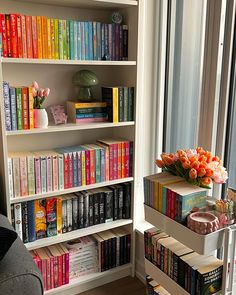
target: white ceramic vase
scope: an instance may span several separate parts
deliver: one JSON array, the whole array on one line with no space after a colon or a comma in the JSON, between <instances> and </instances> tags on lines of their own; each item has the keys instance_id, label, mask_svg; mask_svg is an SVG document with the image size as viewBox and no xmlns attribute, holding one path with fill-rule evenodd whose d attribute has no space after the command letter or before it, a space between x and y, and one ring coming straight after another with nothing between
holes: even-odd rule
<instances>
[{"instance_id":1,"label":"white ceramic vase","mask_svg":"<svg viewBox=\"0 0 236 295\"><path fill-rule=\"evenodd\" d=\"M34 127L37 128L48 128L48 115L45 109L34 109Z\"/></svg>"}]
</instances>

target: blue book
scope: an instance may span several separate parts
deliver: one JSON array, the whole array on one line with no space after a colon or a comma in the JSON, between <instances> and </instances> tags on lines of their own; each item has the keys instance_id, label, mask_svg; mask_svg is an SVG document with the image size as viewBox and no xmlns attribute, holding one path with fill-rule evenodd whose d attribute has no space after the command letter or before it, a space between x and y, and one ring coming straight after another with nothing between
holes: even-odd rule
<instances>
[{"instance_id":1,"label":"blue book","mask_svg":"<svg viewBox=\"0 0 236 295\"><path fill-rule=\"evenodd\" d=\"M78 164L77 168L78 182L78 186L82 186L82 151L77 151L77 166Z\"/></svg>"},{"instance_id":2,"label":"blue book","mask_svg":"<svg viewBox=\"0 0 236 295\"><path fill-rule=\"evenodd\" d=\"M12 130L17 130L17 120L16 103L16 92L14 87L10 87L10 97L11 113L11 120Z\"/></svg>"},{"instance_id":3,"label":"blue book","mask_svg":"<svg viewBox=\"0 0 236 295\"><path fill-rule=\"evenodd\" d=\"M104 113L99 113L83 114L76 114L76 119L89 118L105 118L107 117L107 113L106 112Z\"/></svg>"},{"instance_id":4,"label":"blue book","mask_svg":"<svg viewBox=\"0 0 236 295\"><path fill-rule=\"evenodd\" d=\"M84 34L85 40L84 38L85 48L85 60L89 60L89 22L85 22L84 25ZM83 45L83 42L82 43Z\"/></svg>"},{"instance_id":5,"label":"blue book","mask_svg":"<svg viewBox=\"0 0 236 295\"><path fill-rule=\"evenodd\" d=\"M97 22L93 21L95 22L92 22L93 29L92 33L93 31L93 58L94 60L98 60L97 49L97 41L98 43L97 36Z\"/></svg>"},{"instance_id":6,"label":"blue book","mask_svg":"<svg viewBox=\"0 0 236 295\"><path fill-rule=\"evenodd\" d=\"M166 211L167 199L167 189L166 187L162 187L162 212L165 216L166 215Z\"/></svg>"},{"instance_id":7,"label":"blue book","mask_svg":"<svg viewBox=\"0 0 236 295\"><path fill-rule=\"evenodd\" d=\"M93 52L93 42L94 44L93 39L93 22L89 21L88 24L88 32L89 30L88 39L89 37L88 41L88 45L89 47L88 54L89 60L93 60L94 59Z\"/></svg>"},{"instance_id":8,"label":"blue book","mask_svg":"<svg viewBox=\"0 0 236 295\"><path fill-rule=\"evenodd\" d=\"M101 182L107 181L106 180L106 160L105 149L103 148L102 147L100 151L101 163L100 161L101 165Z\"/></svg>"},{"instance_id":9,"label":"blue book","mask_svg":"<svg viewBox=\"0 0 236 295\"><path fill-rule=\"evenodd\" d=\"M85 60L86 58L86 22L81 22L81 60Z\"/></svg>"},{"instance_id":10,"label":"blue book","mask_svg":"<svg viewBox=\"0 0 236 295\"><path fill-rule=\"evenodd\" d=\"M105 48L105 54L107 55L111 54L109 52L109 33L108 24L105 24L104 33Z\"/></svg>"},{"instance_id":11,"label":"blue book","mask_svg":"<svg viewBox=\"0 0 236 295\"><path fill-rule=\"evenodd\" d=\"M4 100L5 118L5 127L7 131L11 131L12 130L11 121L11 111L10 100L9 87L9 83L4 81L3 82L3 96Z\"/></svg>"},{"instance_id":12,"label":"blue book","mask_svg":"<svg viewBox=\"0 0 236 295\"><path fill-rule=\"evenodd\" d=\"M105 25L103 22L101 25L101 59L104 57L105 53Z\"/></svg>"},{"instance_id":13,"label":"blue book","mask_svg":"<svg viewBox=\"0 0 236 295\"><path fill-rule=\"evenodd\" d=\"M85 58L85 44L83 43L84 38L84 36L82 40L82 29L83 31L83 37L84 35L84 26L82 22L78 22L77 25L77 48L78 60L84 60ZM83 58L82 55L82 51L83 53ZM83 50L82 48L83 46Z\"/></svg>"},{"instance_id":14,"label":"blue book","mask_svg":"<svg viewBox=\"0 0 236 295\"><path fill-rule=\"evenodd\" d=\"M75 20L73 24L74 26L74 37L73 35L74 40L73 45L74 43L74 59L77 60L78 60L78 22L76 21Z\"/></svg>"},{"instance_id":15,"label":"blue book","mask_svg":"<svg viewBox=\"0 0 236 295\"><path fill-rule=\"evenodd\" d=\"M78 164L77 151L74 149L72 152L73 173L73 187L77 187L78 185Z\"/></svg>"},{"instance_id":16,"label":"blue book","mask_svg":"<svg viewBox=\"0 0 236 295\"><path fill-rule=\"evenodd\" d=\"M96 183L102 182L101 181L101 147L100 147L95 144L91 144L90 146L91 146L94 148L95 152L95 160L96 166L95 164L96 169L95 173Z\"/></svg>"},{"instance_id":17,"label":"blue book","mask_svg":"<svg viewBox=\"0 0 236 295\"><path fill-rule=\"evenodd\" d=\"M101 60L102 54L102 43L101 28L101 23L99 22L98 21L96 26L97 34L97 60Z\"/></svg>"},{"instance_id":18,"label":"blue book","mask_svg":"<svg viewBox=\"0 0 236 295\"><path fill-rule=\"evenodd\" d=\"M27 203L28 219L28 234L29 242L32 242L36 240L36 236L35 221L35 205L34 201L28 201Z\"/></svg>"},{"instance_id":19,"label":"blue book","mask_svg":"<svg viewBox=\"0 0 236 295\"><path fill-rule=\"evenodd\" d=\"M71 60L75 60L74 47L74 22L76 21L70 20L69 23L69 27L70 41L69 39L70 47L70 58Z\"/></svg>"}]
</instances>

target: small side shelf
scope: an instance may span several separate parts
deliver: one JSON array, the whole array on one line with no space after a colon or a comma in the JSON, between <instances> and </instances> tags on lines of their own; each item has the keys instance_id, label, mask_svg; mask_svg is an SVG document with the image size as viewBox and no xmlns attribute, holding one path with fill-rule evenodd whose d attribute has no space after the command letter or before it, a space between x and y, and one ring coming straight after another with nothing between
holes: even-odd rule
<instances>
[{"instance_id":1,"label":"small side shelf","mask_svg":"<svg viewBox=\"0 0 236 295\"><path fill-rule=\"evenodd\" d=\"M204 235L200 235L181 224L173 220L154 209L146 205L145 206L145 220L152 224L154 226L161 229L174 238L195 251L200 254L206 254L218 249L223 245L224 229L221 229L210 234Z\"/></svg>"},{"instance_id":2,"label":"small side shelf","mask_svg":"<svg viewBox=\"0 0 236 295\"><path fill-rule=\"evenodd\" d=\"M153 279L169 292L174 295L188 295L190 294L186 291L173 280L158 268L149 261L146 258L145 260L145 268L146 274L150 275Z\"/></svg>"}]
</instances>

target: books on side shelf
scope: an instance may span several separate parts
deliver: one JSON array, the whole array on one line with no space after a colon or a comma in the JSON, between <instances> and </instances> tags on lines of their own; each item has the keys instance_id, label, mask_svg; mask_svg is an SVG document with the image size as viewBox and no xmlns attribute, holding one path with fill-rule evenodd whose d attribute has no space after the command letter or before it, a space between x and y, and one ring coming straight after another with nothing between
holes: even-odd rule
<instances>
[{"instance_id":1,"label":"books on side shelf","mask_svg":"<svg viewBox=\"0 0 236 295\"><path fill-rule=\"evenodd\" d=\"M118 179L130 177L133 173L133 143L127 140L111 139L104 139L91 144L86 144L70 147L60 148L53 150L33 152L13 152L8 154L8 164L9 186L10 198L40 194L56 191L103 182Z\"/></svg>"},{"instance_id":2,"label":"books on side shelf","mask_svg":"<svg viewBox=\"0 0 236 295\"><path fill-rule=\"evenodd\" d=\"M103 59L112 60L128 60L128 25L111 24L93 21L64 20L51 18L44 16L33 16L14 13L12 14L0 14L0 42L1 56L12 58L50 59L73 60L99 60Z\"/></svg>"},{"instance_id":3,"label":"books on side shelf","mask_svg":"<svg viewBox=\"0 0 236 295\"><path fill-rule=\"evenodd\" d=\"M129 263L130 261L131 236L129 232L121 227L116 229L107 231L92 235L79 238L75 240L46 247L30 251L30 253L42 274L44 289L45 291L68 284L73 280L92 273L102 272L121 265Z\"/></svg>"},{"instance_id":4,"label":"books on side shelf","mask_svg":"<svg viewBox=\"0 0 236 295\"><path fill-rule=\"evenodd\" d=\"M192 295L204 295L216 293L221 290L222 282L223 261L218 259L211 255L200 255L160 230L156 228L153 228L144 232L145 253L145 257L157 267L188 292Z\"/></svg>"},{"instance_id":5,"label":"books on side shelf","mask_svg":"<svg viewBox=\"0 0 236 295\"><path fill-rule=\"evenodd\" d=\"M147 295L170 295L170 293L168 292L159 284L148 275L146 277L146 283Z\"/></svg>"},{"instance_id":6,"label":"books on side shelf","mask_svg":"<svg viewBox=\"0 0 236 295\"><path fill-rule=\"evenodd\" d=\"M45 199L35 200L20 203L12 204L11 209L12 224L21 239L26 243L47 237L51 237L73 231L74 230L122 219L127 219L131 218L131 183L124 183L119 185L114 185L107 187L68 194L62 196Z\"/></svg>"},{"instance_id":7,"label":"books on side shelf","mask_svg":"<svg viewBox=\"0 0 236 295\"><path fill-rule=\"evenodd\" d=\"M187 216L194 207L202 208L206 206L206 200L207 190L203 188L193 185L184 180L184 178L178 176L172 175L166 172L160 173L144 177L144 200L145 204L153 208L172 219L173 219L181 223L185 222Z\"/></svg>"}]
</instances>

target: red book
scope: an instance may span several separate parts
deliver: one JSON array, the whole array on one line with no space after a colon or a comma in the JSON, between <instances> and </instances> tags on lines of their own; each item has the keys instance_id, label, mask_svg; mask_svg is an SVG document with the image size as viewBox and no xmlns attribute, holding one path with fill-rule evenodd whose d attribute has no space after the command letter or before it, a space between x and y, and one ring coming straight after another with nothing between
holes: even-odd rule
<instances>
[{"instance_id":1,"label":"red book","mask_svg":"<svg viewBox=\"0 0 236 295\"><path fill-rule=\"evenodd\" d=\"M86 185L92 184L91 183L90 174L91 176L90 169L90 150L86 150L85 148L85 163L86 179Z\"/></svg>"},{"instance_id":2,"label":"red book","mask_svg":"<svg viewBox=\"0 0 236 295\"><path fill-rule=\"evenodd\" d=\"M121 157L122 150L121 143L120 141L117 145L117 175L118 179L122 178L122 155Z\"/></svg>"},{"instance_id":3,"label":"red book","mask_svg":"<svg viewBox=\"0 0 236 295\"><path fill-rule=\"evenodd\" d=\"M172 191L169 189L167 189L167 205L166 212L166 216L170 217L171 205Z\"/></svg>"},{"instance_id":4,"label":"red book","mask_svg":"<svg viewBox=\"0 0 236 295\"><path fill-rule=\"evenodd\" d=\"M48 289L50 289L54 288L54 257L51 253L48 248L45 248L45 250L50 260L50 272L47 272L47 273L49 276L47 283L48 283Z\"/></svg>"},{"instance_id":5,"label":"red book","mask_svg":"<svg viewBox=\"0 0 236 295\"><path fill-rule=\"evenodd\" d=\"M23 58L27 58L27 44L26 29L26 17L24 15L20 15L21 22L21 26L22 42L22 56Z\"/></svg>"},{"instance_id":6,"label":"red book","mask_svg":"<svg viewBox=\"0 0 236 295\"><path fill-rule=\"evenodd\" d=\"M59 245L63 251L65 255L65 284L68 284L69 282L69 252L66 247L62 244L59 244Z\"/></svg>"},{"instance_id":7,"label":"red book","mask_svg":"<svg viewBox=\"0 0 236 295\"><path fill-rule=\"evenodd\" d=\"M116 143L114 144L113 145L113 179L118 179L118 144Z\"/></svg>"},{"instance_id":8,"label":"red book","mask_svg":"<svg viewBox=\"0 0 236 295\"><path fill-rule=\"evenodd\" d=\"M69 164L68 153L64 153L64 188L67 189L69 188Z\"/></svg>"},{"instance_id":9,"label":"red book","mask_svg":"<svg viewBox=\"0 0 236 295\"><path fill-rule=\"evenodd\" d=\"M125 179L127 177L129 177L129 155L130 157L129 152L129 142L127 141L125 141L124 144L125 153L124 158L124 175Z\"/></svg>"},{"instance_id":10,"label":"red book","mask_svg":"<svg viewBox=\"0 0 236 295\"><path fill-rule=\"evenodd\" d=\"M37 21L36 16L32 16L32 40L33 54L33 58L38 58L38 43L37 26Z\"/></svg>"},{"instance_id":11,"label":"red book","mask_svg":"<svg viewBox=\"0 0 236 295\"><path fill-rule=\"evenodd\" d=\"M18 53L18 57L21 58L23 57L22 39L21 24L21 17L18 13L16 16L17 20L17 37Z\"/></svg>"},{"instance_id":12,"label":"red book","mask_svg":"<svg viewBox=\"0 0 236 295\"><path fill-rule=\"evenodd\" d=\"M39 248L41 249L36 249L35 251L36 253L39 257L41 261L42 265L42 276L43 280L44 290L48 290L48 279L47 272L48 260L49 262L49 268L50 266L50 260L45 250L45 248Z\"/></svg>"},{"instance_id":13,"label":"red book","mask_svg":"<svg viewBox=\"0 0 236 295\"><path fill-rule=\"evenodd\" d=\"M173 191L172 192L172 198L171 202L172 200L172 206L171 204L172 211L171 218L175 220L176 216L177 208L176 204L177 198L177 193Z\"/></svg>"},{"instance_id":14,"label":"red book","mask_svg":"<svg viewBox=\"0 0 236 295\"><path fill-rule=\"evenodd\" d=\"M10 22L10 15L8 14L6 14L5 17L6 34L7 46L7 55L8 57L12 57L12 52L11 48L12 50L11 41L11 37Z\"/></svg>"},{"instance_id":15,"label":"red book","mask_svg":"<svg viewBox=\"0 0 236 295\"><path fill-rule=\"evenodd\" d=\"M12 57L14 58L18 58L18 46L17 29L17 15L15 14L10 14L10 31L11 49Z\"/></svg>"},{"instance_id":16,"label":"red book","mask_svg":"<svg viewBox=\"0 0 236 295\"><path fill-rule=\"evenodd\" d=\"M52 245L54 246L48 246L48 248L50 252L54 257L55 260L56 258L56 263L54 263L54 286L55 288L61 286L62 284L62 257L59 251L56 246L57 245Z\"/></svg>"},{"instance_id":17,"label":"red book","mask_svg":"<svg viewBox=\"0 0 236 295\"><path fill-rule=\"evenodd\" d=\"M32 17L30 16L25 16L26 24L26 38L27 44L26 42L27 46L27 57L29 58L33 58L33 51L32 34Z\"/></svg>"},{"instance_id":18,"label":"red book","mask_svg":"<svg viewBox=\"0 0 236 295\"><path fill-rule=\"evenodd\" d=\"M68 155L68 188L72 188L73 186L73 163L72 152L69 152Z\"/></svg>"},{"instance_id":19,"label":"red book","mask_svg":"<svg viewBox=\"0 0 236 295\"><path fill-rule=\"evenodd\" d=\"M61 248L59 244L56 245L56 246L61 255L62 259L62 285L65 285L66 271L66 259L65 254Z\"/></svg>"},{"instance_id":20,"label":"red book","mask_svg":"<svg viewBox=\"0 0 236 295\"><path fill-rule=\"evenodd\" d=\"M85 150L89 152L89 161L90 165L89 169L90 177L89 175L90 183L88 184L94 184L96 181L95 172L96 168L96 164L95 151L91 146L87 145L82 145L83 148L85 148ZM86 156L86 151L85 153L85 158Z\"/></svg>"},{"instance_id":21,"label":"red book","mask_svg":"<svg viewBox=\"0 0 236 295\"><path fill-rule=\"evenodd\" d=\"M28 95L28 88L26 87L22 87L22 115L23 125L23 129L25 130L29 129L29 112Z\"/></svg>"},{"instance_id":22,"label":"red book","mask_svg":"<svg viewBox=\"0 0 236 295\"><path fill-rule=\"evenodd\" d=\"M2 51L3 57L7 57L8 55L7 42L6 27L5 16L4 14L0 14L0 34L2 34Z\"/></svg>"}]
</instances>

